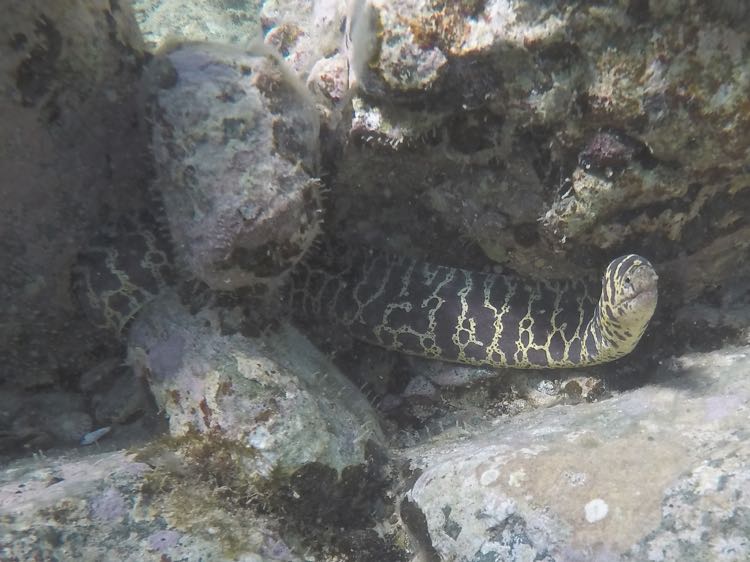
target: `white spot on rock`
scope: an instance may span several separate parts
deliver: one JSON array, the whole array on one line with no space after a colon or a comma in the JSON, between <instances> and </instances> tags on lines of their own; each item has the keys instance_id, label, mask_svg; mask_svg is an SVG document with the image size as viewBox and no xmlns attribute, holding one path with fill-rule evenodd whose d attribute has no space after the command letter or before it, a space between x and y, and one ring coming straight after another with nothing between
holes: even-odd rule
<instances>
[{"instance_id":1,"label":"white spot on rock","mask_svg":"<svg viewBox=\"0 0 750 562\"><path fill-rule=\"evenodd\" d=\"M492 468L483 472L480 476L479 482L483 486L488 486L494 483L499 477L499 472L496 468Z\"/></svg>"},{"instance_id":2,"label":"white spot on rock","mask_svg":"<svg viewBox=\"0 0 750 562\"><path fill-rule=\"evenodd\" d=\"M586 473L583 472L565 471L561 474L567 481L570 486L575 487L579 487L585 484L587 477Z\"/></svg>"},{"instance_id":3,"label":"white spot on rock","mask_svg":"<svg viewBox=\"0 0 750 562\"><path fill-rule=\"evenodd\" d=\"M719 488L722 477L725 475L723 471L704 464L696 469L694 474L697 478L696 489L697 494L703 495L716 492Z\"/></svg>"},{"instance_id":4,"label":"white spot on rock","mask_svg":"<svg viewBox=\"0 0 750 562\"><path fill-rule=\"evenodd\" d=\"M604 500L597 498L590 501L586 504L584 509L587 522L592 523L598 522L606 517L608 513L608 505Z\"/></svg>"},{"instance_id":5,"label":"white spot on rock","mask_svg":"<svg viewBox=\"0 0 750 562\"><path fill-rule=\"evenodd\" d=\"M526 472L522 469L520 469L515 471L510 474L508 480L508 484L513 487L520 487L527 478Z\"/></svg>"}]
</instances>

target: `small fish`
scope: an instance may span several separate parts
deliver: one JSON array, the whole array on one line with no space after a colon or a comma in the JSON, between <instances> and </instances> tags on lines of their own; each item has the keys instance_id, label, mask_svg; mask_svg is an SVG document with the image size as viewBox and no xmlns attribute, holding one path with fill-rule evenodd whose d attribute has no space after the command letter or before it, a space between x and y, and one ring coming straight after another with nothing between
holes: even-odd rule
<instances>
[{"instance_id":1,"label":"small fish","mask_svg":"<svg viewBox=\"0 0 750 562\"><path fill-rule=\"evenodd\" d=\"M90 432L83 435L80 441L80 444L85 446L90 445L95 443L102 437L111 431L111 426L107 426Z\"/></svg>"}]
</instances>

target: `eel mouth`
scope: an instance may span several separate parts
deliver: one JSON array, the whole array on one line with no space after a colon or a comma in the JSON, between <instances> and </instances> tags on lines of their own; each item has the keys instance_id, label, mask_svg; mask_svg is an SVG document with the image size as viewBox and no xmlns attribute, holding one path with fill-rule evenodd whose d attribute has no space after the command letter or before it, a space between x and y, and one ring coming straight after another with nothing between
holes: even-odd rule
<instances>
[{"instance_id":1,"label":"eel mouth","mask_svg":"<svg viewBox=\"0 0 750 562\"><path fill-rule=\"evenodd\" d=\"M642 291L637 294L634 298L641 299L651 299L656 300L658 296L658 291L656 287L654 287Z\"/></svg>"},{"instance_id":2,"label":"eel mouth","mask_svg":"<svg viewBox=\"0 0 750 562\"><path fill-rule=\"evenodd\" d=\"M625 301L631 303L637 306L655 305L658 298L658 276L651 266L642 266L635 269L632 274L633 282L636 288L635 294Z\"/></svg>"},{"instance_id":3,"label":"eel mouth","mask_svg":"<svg viewBox=\"0 0 750 562\"><path fill-rule=\"evenodd\" d=\"M651 306L655 306L658 299L658 291L656 286L645 288L638 292L627 300L627 302L639 307Z\"/></svg>"}]
</instances>

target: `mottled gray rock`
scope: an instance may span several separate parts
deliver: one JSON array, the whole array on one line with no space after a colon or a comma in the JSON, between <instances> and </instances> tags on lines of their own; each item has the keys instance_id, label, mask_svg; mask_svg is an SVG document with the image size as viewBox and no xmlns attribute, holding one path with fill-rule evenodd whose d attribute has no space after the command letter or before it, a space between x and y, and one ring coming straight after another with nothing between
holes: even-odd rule
<instances>
[{"instance_id":1,"label":"mottled gray rock","mask_svg":"<svg viewBox=\"0 0 750 562\"><path fill-rule=\"evenodd\" d=\"M146 45L150 49L154 51L175 40L188 41L215 42L226 44L243 44L260 35L259 12L259 2L255 0L236 0L229 2L217 2L213 0L193 0L187 3L182 0L133 0L132 5Z\"/></svg>"},{"instance_id":2,"label":"mottled gray rock","mask_svg":"<svg viewBox=\"0 0 750 562\"><path fill-rule=\"evenodd\" d=\"M599 403L552 407L494 421L491 428L468 437L447 439L407 452L418 477L406 496L401 514L428 551L432 549L444 559L468 561L533 560L743 560L750 556L750 544L746 538L750 529L750 474L747 470L750 452L745 433L750 391L750 347L680 357L662 368L650 385Z\"/></svg>"},{"instance_id":3,"label":"mottled gray rock","mask_svg":"<svg viewBox=\"0 0 750 562\"><path fill-rule=\"evenodd\" d=\"M152 468L121 451L82 457L18 461L0 470L0 549L3 559L8 561L65 559L138 561L155 559L195 561L206 560L240 560L247 562L299 560L279 538L277 525L247 510L217 500L209 488L199 481L173 482L171 489L160 488Z\"/></svg>"},{"instance_id":4,"label":"mottled gray rock","mask_svg":"<svg viewBox=\"0 0 750 562\"><path fill-rule=\"evenodd\" d=\"M306 464L316 462L338 470L363 462L367 440L383 441L378 422L365 398L329 361L295 330L288 326L259 338L250 339L238 334L222 335L216 311L206 310L194 317L181 306L174 295L168 294L146 306L131 329L129 354L137 372L148 378L157 403L169 419L171 435L179 437L198 434L236 444L240 467L249 476L257 474L269 476L274 469L289 473Z\"/></svg>"},{"instance_id":5,"label":"mottled gray rock","mask_svg":"<svg viewBox=\"0 0 750 562\"><path fill-rule=\"evenodd\" d=\"M104 0L74 0L63 4L41 0L5 3L0 28L0 102L0 195L4 204L0 219L0 346L1 382L27 388L54 384L88 366L85 355L96 343L85 321L74 314L69 292L69 268L79 248L87 243L104 204L123 208L138 197L138 186L143 184L149 169L144 156L147 137L138 120L135 91L142 62L140 36L127 3L111 3Z\"/></svg>"},{"instance_id":6,"label":"mottled gray rock","mask_svg":"<svg viewBox=\"0 0 750 562\"><path fill-rule=\"evenodd\" d=\"M266 43L274 47L285 59L299 76L306 79L315 62L330 56L343 47L343 30L347 8L347 0L316 0L312 1L286 0L268 0L263 3L260 13Z\"/></svg>"},{"instance_id":7,"label":"mottled gray rock","mask_svg":"<svg viewBox=\"0 0 750 562\"><path fill-rule=\"evenodd\" d=\"M100 424L122 424L150 409L150 403L146 383L142 378L136 377L129 368L116 377L112 377L101 391L93 394L91 402L95 417Z\"/></svg>"},{"instance_id":8,"label":"mottled gray rock","mask_svg":"<svg viewBox=\"0 0 750 562\"><path fill-rule=\"evenodd\" d=\"M319 59L310 71L307 80L307 87L315 97L321 124L321 142L323 150L328 148L335 153L339 150L339 144L343 135L342 131L349 130L349 125L347 120L350 98L348 62L344 54L338 52L326 58Z\"/></svg>"},{"instance_id":9,"label":"mottled gray rock","mask_svg":"<svg viewBox=\"0 0 750 562\"><path fill-rule=\"evenodd\" d=\"M67 447L77 444L83 435L91 430L93 422L86 405L84 396L78 393L58 391L35 392L34 393L6 391L1 394L0 405L4 415L0 417L0 430L3 434L0 444L0 455L17 454L21 452L36 452L43 449Z\"/></svg>"},{"instance_id":10,"label":"mottled gray rock","mask_svg":"<svg viewBox=\"0 0 750 562\"><path fill-rule=\"evenodd\" d=\"M148 75L148 87L153 97L153 147L157 168L158 181L178 259L188 273L220 291L252 286L273 287L303 256L317 234L319 221L318 182L314 179L318 168L319 124L311 96L277 57L265 53L249 54L237 48L194 44L180 46L155 60Z\"/></svg>"}]
</instances>

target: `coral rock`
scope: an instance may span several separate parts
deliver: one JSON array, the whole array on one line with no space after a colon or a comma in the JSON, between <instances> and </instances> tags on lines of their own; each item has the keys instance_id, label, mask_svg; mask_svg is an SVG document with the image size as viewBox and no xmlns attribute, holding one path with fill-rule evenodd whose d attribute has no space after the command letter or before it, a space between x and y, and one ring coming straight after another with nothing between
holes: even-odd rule
<instances>
[{"instance_id":1,"label":"coral rock","mask_svg":"<svg viewBox=\"0 0 750 562\"><path fill-rule=\"evenodd\" d=\"M318 119L312 98L281 61L269 54L248 54L236 48L205 45L183 45L156 59L147 78L153 97L154 151L160 188L179 263L192 275L217 290L275 286L306 252L317 234L319 221L318 184L314 178L318 165Z\"/></svg>"}]
</instances>

